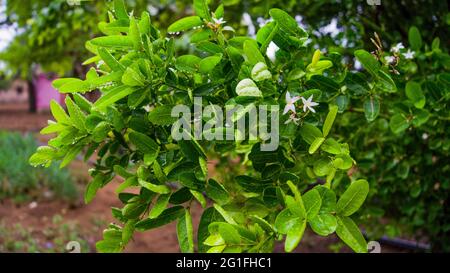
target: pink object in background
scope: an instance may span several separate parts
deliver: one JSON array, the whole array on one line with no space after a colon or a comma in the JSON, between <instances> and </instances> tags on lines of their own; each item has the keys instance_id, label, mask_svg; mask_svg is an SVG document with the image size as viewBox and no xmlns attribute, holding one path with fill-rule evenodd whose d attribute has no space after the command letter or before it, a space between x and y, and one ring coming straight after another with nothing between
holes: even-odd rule
<instances>
[{"instance_id":1,"label":"pink object in background","mask_svg":"<svg viewBox=\"0 0 450 273\"><path fill-rule=\"evenodd\" d=\"M50 101L53 99L62 104L64 103L64 95L59 93L57 90L52 87L52 82L55 78L49 78L45 73L41 73L34 79L36 98L36 105L37 111L48 111L50 108Z\"/></svg>"}]
</instances>

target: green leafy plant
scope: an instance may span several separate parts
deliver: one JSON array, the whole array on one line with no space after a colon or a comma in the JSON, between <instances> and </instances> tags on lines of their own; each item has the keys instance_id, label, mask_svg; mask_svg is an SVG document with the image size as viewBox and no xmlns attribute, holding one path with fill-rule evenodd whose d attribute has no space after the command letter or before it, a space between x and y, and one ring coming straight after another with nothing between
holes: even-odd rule
<instances>
[{"instance_id":1,"label":"green leafy plant","mask_svg":"<svg viewBox=\"0 0 450 273\"><path fill-rule=\"evenodd\" d=\"M354 164L347 144L330 136L335 119L339 119L339 106L332 103L334 88L331 93L323 86L329 86L333 74L332 66L343 67L330 56L324 58L318 50L307 61L298 56L311 56L311 52L305 45L308 35L287 13L279 9L270 9L270 15L275 20L259 30L255 39L237 35L223 22L224 9L222 4L212 13L205 1L195 0L193 5L196 15L180 19L168 27L168 32L173 33L195 29L190 42L195 51L187 55L176 55L174 44L175 38L162 35L151 23L150 16L144 11L138 19L129 15L122 1L117 0L108 22L102 23L105 36L93 38L85 45L95 56L90 59L98 68L91 68L84 79L70 78L58 79L52 83L61 93L71 93L66 99L67 112L55 102L50 105L54 119L41 133L57 133L47 146L41 146L29 160L32 165L49 165L52 161L61 160L61 166L65 166L83 151L87 160L95 153L97 160L90 174L93 178L85 191L85 202L91 202L97 191L119 175L125 181L115 190L124 207L112 209L113 216L122 224L111 224L104 232L104 238L96 244L100 252L114 252L123 250L132 237L135 230L144 231L176 221L181 252L192 252L196 249L201 252L269 252L273 250L274 243L285 238L285 251L294 251L308 226L319 235L326 236L335 233L355 252L367 252L366 242L354 221L350 217L359 209L369 192L368 182L361 179L352 181L338 198L332 186L338 182ZM280 144L275 151L264 151L260 147L268 141L262 138L231 141L219 140L174 140L170 132L171 126L177 119L171 116L172 107L180 104L195 108L195 97L201 97L204 104L257 106L284 106L279 129ZM232 181L226 184L208 176L207 158L229 156L239 159L246 171L245 175L232 175ZM191 214L192 202L198 202L204 209L197 232L198 245L195 249ZM103 95L94 103L89 102L80 94L99 89ZM266 55L266 50L272 42L279 48L274 62ZM233 122L249 118L244 109ZM139 194L126 191L131 188L139 188Z\"/></svg>"},{"instance_id":2,"label":"green leafy plant","mask_svg":"<svg viewBox=\"0 0 450 273\"><path fill-rule=\"evenodd\" d=\"M422 239L426 237L436 252L448 249L449 243L447 236L442 235L450 230L450 220L448 216L447 202L449 195L450 182L447 177L450 142L449 135L449 81L450 57L444 48L440 48L440 39L436 38L428 44L423 41L419 30L412 26L409 31L409 48L405 48L401 42L393 46L390 51L384 50L380 38L375 44L377 49L373 55L363 50L356 50L355 55L367 72L364 76L362 73L349 74L344 82L346 89L337 97L336 102L343 101L341 108L344 113L337 130L343 138L349 139L352 147L361 147L353 153L359 164L354 173L355 176L367 177L373 191L362 217L375 228L370 232L378 233L376 236L386 233L392 236L407 235ZM389 220L388 226L379 223L382 219ZM369 84L365 83L362 78L369 79ZM366 121L361 117L363 111Z\"/></svg>"}]
</instances>

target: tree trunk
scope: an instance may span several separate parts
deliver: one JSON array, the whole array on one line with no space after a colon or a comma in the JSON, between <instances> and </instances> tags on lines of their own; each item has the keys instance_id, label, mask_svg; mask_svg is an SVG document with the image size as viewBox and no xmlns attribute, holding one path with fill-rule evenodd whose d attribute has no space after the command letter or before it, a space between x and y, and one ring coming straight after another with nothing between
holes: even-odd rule
<instances>
[{"instance_id":1,"label":"tree trunk","mask_svg":"<svg viewBox=\"0 0 450 273\"><path fill-rule=\"evenodd\" d=\"M27 82L28 88L28 94L29 108L29 112L35 113L37 109L36 93L35 86L32 80L28 80Z\"/></svg>"}]
</instances>

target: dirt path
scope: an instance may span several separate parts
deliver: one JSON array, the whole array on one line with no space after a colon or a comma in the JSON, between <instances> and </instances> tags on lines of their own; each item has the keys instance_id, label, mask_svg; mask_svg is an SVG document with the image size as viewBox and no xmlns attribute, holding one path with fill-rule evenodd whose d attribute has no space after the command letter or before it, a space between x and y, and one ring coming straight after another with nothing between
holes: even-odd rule
<instances>
[{"instance_id":1,"label":"dirt path","mask_svg":"<svg viewBox=\"0 0 450 273\"><path fill-rule=\"evenodd\" d=\"M16 131L27 132L31 131L36 132L38 131L47 125L47 120L52 119L51 114L47 112L39 113L28 113L28 104L0 104L0 130L11 130Z\"/></svg>"}]
</instances>

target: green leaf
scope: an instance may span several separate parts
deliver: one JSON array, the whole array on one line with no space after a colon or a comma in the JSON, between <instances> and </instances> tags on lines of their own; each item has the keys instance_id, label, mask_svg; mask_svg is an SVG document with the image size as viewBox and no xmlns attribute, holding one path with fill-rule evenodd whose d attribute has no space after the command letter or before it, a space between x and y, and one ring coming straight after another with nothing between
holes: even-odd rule
<instances>
[{"instance_id":1,"label":"green leaf","mask_svg":"<svg viewBox=\"0 0 450 273\"><path fill-rule=\"evenodd\" d=\"M118 19L128 19L128 13L127 13L125 5L123 0L114 0L114 7L115 15L116 15Z\"/></svg>"},{"instance_id":2,"label":"green leaf","mask_svg":"<svg viewBox=\"0 0 450 273\"><path fill-rule=\"evenodd\" d=\"M321 158L313 163L313 170L316 175L320 177L321 176L326 176L331 170L333 168L331 160L328 158Z\"/></svg>"},{"instance_id":3,"label":"green leaf","mask_svg":"<svg viewBox=\"0 0 450 273\"><path fill-rule=\"evenodd\" d=\"M204 244L205 240L209 237L209 232L208 228L209 224L213 223L214 222L220 222L224 220L224 219L217 210L212 207L210 207L205 210L202 215L199 222L197 236L198 248L198 252L203 253L207 251L209 247L208 246Z\"/></svg>"},{"instance_id":4,"label":"green leaf","mask_svg":"<svg viewBox=\"0 0 450 273\"><path fill-rule=\"evenodd\" d=\"M115 59L109 51L105 48L102 47L98 49L98 52L103 61L114 71L124 71L125 69L125 67Z\"/></svg>"},{"instance_id":5,"label":"green leaf","mask_svg":"<svg viewBox=\"0 0 450 273\"><path fill-rule=\"evenodd\" d=\"M218 230L218 231L220 235L224 240L226 244L236 245L241 243L241 238L238 231L231 224L227 223L219 223Z\"/></svg>"},{"instance_id":6,"label":"green leaf","mask_svg":"<svg viewBox=\"0 0 450 273\"><path fill-rule=\"evenodd\" d=\"M331 138L327 138L320 147L322 151L324 151L328 153L337 155L342 153L341 144L338 143L335 139Z\"/></svg>"},{"instance_id":7,"label":"green leaf","mask_svg":"<svg viewBox=\"0 0 450 273\"><path fill-rule=\"evenodd\" d=\"M83 81L77 78L58 78L60 79L56 79L52 82L52 86L59 91L62 86L71 82L83 82Z\"/></svg>"},{"instance_id":8,"label":"green leaf","mask_svg":"<svg viewBox=\"0 0 450 273\"><path fill-rule=\"evenodd\" d=\"M235 225L237 224L233 218L219 205L217 204L213 204L214 208L218 211L225 220L227 222L230 224Z\"/></svg>"},{"instance_id":9,"label":"green leaf","mask_svg":"<svg viewBox=\"0 0 450 273\"><path fill-rule=\"evenodd\" d=\"M420 49L422 45L422 38L420 32L418 28L414 26L411 26L408 33L408 39L410 46L412 50L416 51L420 50Z\"/></svg>"},{"instance_id":10,"label":"green leaf","mask_svg":"<svg viewBox=\"0 0 450 273\"><path fill-rule=\"evenodd\" d=\"M123 207L122 212L123 216L129 219L136 219L140 217L142 213L144 213L147 207L147 205L146 203L138 202L132 202L127 204Z\"/></svg>"},{"instance_id":11,"label":"green leaf","mask_svg":"<svg viewBox=\"0 0 450 273\"><path fill-rule=\"evenodd\" d=\"M93 199L95 197L96 193L103 185L104 176L101 174L97 174L94 178L87 186L85 191L84 200L86 204L90 203Z\"/></svg>"},{"instance_id":12,"label":"green leaf","mask_svg":"<svg viewBox=\"0 0 450 273\"><path fill-rule=\"evenodd\" d=\"M122 233L122 241L123 245L126 245L131 239L133 235L135 229L135 225L137 222L137 220L135 219L133 220L128 220L123 228Z\"/></svg>"},{"instance_id":13,"label":"green leaf","mask_svg":"<svg viewBox=\"0 0 450 273\"><path fill-rule=\"evenodd\" d=\"M141 179L138 179L139 185L153 192L161 194L167 194L171 193L171 189L166 185L158 185L145 181Z\"/></svg>"},{"instance_id":14,"label":"green leaf","mask_svg":"<svg viewBox=\"0 0 450 273\"><path fill-rule=\"evenodd\" d=\"M47 126L40 131L40 134L44 135L47 134L55 133L63 131L66 127L66 126L61 123L57 123L53 121L48 121L48 126Z\"/></svg>"},{"instance_id":15,"label":"green leaf","mask_svg":"<svg viewBox=\"0 0 450 273\"><path fill-rule=\"evenodd\" d=\"M100 253L118 253L122 251L122 246L120 241L113 241L101 240L96 243L96 250Z\"/></svg>"},{"instance_id":16,"label":"green leaf","mask_svg":"<svg viewBox=\"0 0 450 273\"><path fill-rule=\"evenodd\" d=\"M189 210L185 208L185 215L180 218L179 219L177 225L177 235L180 248L181 252L184 253L193 253L194 251L193 231L192 222L192 218Z\"/></svg>"},{"instance_id":17,"label":"green leaf","mask_svg":"<svg viewBox=\"0 0 450 273\"><path fill-rule=\"evenodd\" d=\"M53 148L48 146L41 146L39 147L38 147L35 153L30 157L29 162L32 166L36 166L50 164L53 159L56 155L57 151Z\"/></svg>"},{"instance_id":18,"label":"green leaf","mask_svg":"<svg viewBox=\"0 0 450 273\"><path fill-rule=\"evenodd\" d=\"M316 189L312 189L304 194L302 198L305 208L307 217L307 220L314 219L312 218L316 217L320 210L322 204L322 200L320 195L318 191Z\"/></svg>"},{"instance_id":19,"label":"green leaf","mask_svg":"<svg viewBox=\"0 0 450 273\"><path fill-rule=\"evenodd\" d=\"M93 104L83 96L77 93L74 93L73 96L75 102L79 108L83 111L87 113L90 113L91 108Z\"/></svg>"},{"instance_id":20,"label":"green leaf","mask_svg":"<svg viewBox=\"0 0 450 273\"><path fill-rule=\"evenodd\" d=\"M337 227L337 221L335 216L331 214L325 214L319 213L318 215L309 221L309 223L313 231L318 234L322 236L327 236L335 232L335 231Z\"/></svg>"},{"instance_id":21,"label":"green leaf","mask_svg":"<svg viewBox=\"0 0 450 273\"><path fill-rule=\"evenodd\" d=\"M416 82L412 81L408 81L406 85L405 90L406 96L413 102L415 107L419 109L421 109L425 106L426 100L425 96L424 95L420 84Z\"/></svg>"},{"instance_id":22,"label":"green leaf","mask_svg":"<svg viewBox=\"0 0 450 273\"><path fill-rule=\"evenodd\" d=\"M382 70L379 70L378 73L378 80L376 84L376 88L378 89L378 88L386 92L388 92L393 93L397 91L397 88L395 83L390 75Z\"/></svg>"},{"instance_id":23,"label":"green leaf","mask_svg":"<svg viewBox=\"0 0 450 273\"><path fill-rule=\"evenodd\" d=\"M168 27L168 32L174 33L175 32L183 31L191 29L198 26L202 26L203 22L199 16L189 16L178 20L172 24Z\"/></svg>"},{"instance_id":24,"label":"green leaf","mask_svg":"<svg viewBox=\"0 0 450 273\"><path fill-rule=\"evenodd\" d=\"M224 5L222 4L220 4L216 9L214 12L215 17L218 18L222 18L224 15Z\"/></svg>"},{"instance_id":25,"label":"green leaf","mask_svg":"<svg viewBox=\"0 0 450 273\"><path fill-rule=\"evenodd\" d=\"M262 93L256 84L250 79L247 78L242 80L237 84L236 89L236 94L239 96L258 97L262 97L263 96Z\"/></svg>"},{"instance_id":26,"label":"green leaf","mask_svg":"<svg viewBox=\"0 0 450 273\"><path fill-rule=\"evenodd\" d=\"M86 76L85 76L87 81L94 80L98 78L99 78L98 74L95 68L91 67L87 73L86 72Z\"/></svg>"},{"instance_id":27,"label":"green leaf","mask_svg":"<svg viewBox=\"0 0 450 273\"><path fill-rule=\"evenodd\" d=\"M157 218L151 219L146 219L139 221L136 225L136 229L140 231L143 231L148 230L162 226L167 224L185 215L185 210L183 206L174 206L163 211Z\"/></svg>"},{"instance_id":28,"label":"green leaf","mask_svg":"<svg viewBox=\"0 0 450 273\"><path fill-rule=\"evenodd\" d=\"M336 117L338 110L338 106L334 105L330 105L329 110L329 111L325 120L324 123L322 130L323 132L323 137L326 137L329 133L332 127L334 121Z\"/></svg>"},{"instance_id":29,"label":"green leaf","mask_svg":"<svg viewBox=\"0 0 450 273\"><path fill-rule=\"evenodd\" d=\"M331 190L324 186L319 186L314 188L319 192L322 200L321 208L319 213L321 214L334 213L336 209L336 194Z\"/></svg>"},{"instance_id":30,"label":"green leaf","mask_svg":"<svg viewBox=\"0 0 450 273\"><path fill-rule=\"evenodd\" d=\"M202 208L205 208L207 204L206 201L206 200L202 193L194 190L190 190L191 193L200 204L201 204Z\"/></svg>"},{"instance_id":31,"label":"green leaf","mask_svg":"<svg viewBox=\"0 0 450 273\"><path fill-rule=\"evenodd\" d=\"M429 119L430 118L430 114L427 110L423 109L418 109L414 111L414 117L412 121L413 125L418 127L419 126L426 123Z\"/></svg>"},{"instance_id":32,"label":"green leaf","mask_svg":"<svg viewBox=\"0 0 450 273\"><path fill-rule=\"evenodd\" d=\"M309 81L307 83L308 88L317 89L330 93L335 93L339 92L340 86L336 81L331 78L323 76L324 75L313 75Z\"/></svg>"},{"instance_id":33,"label":"green leaf","mask_svg":"<svg viewBox=\"0 0 450 273\"><path fill-rule=\"evenodd\" d=\"M333 161L333 165L337 168L344 170L350 169L353 164L353 159L347 154L339 154L341 155L337 155L335 159ZM339 162L339 164L335 164L338 162Z\"/></svg>"},{"instance_id":34,"label":"green leaf","mask_svg":"<svg viewBox=\"0 0 450 273\"><path fill-rule=\"evenodd\" d=\"M303 236L306 226L306 221L304 218L303 220L296 222L296 223L288 232L285 241L285 250L286 252L290 252L294 250L300 242Z\"/></svg>"},{"instance_id":35,"label":"green leaf","mask_svg":"<svg viewBox=\"0 0 450 273\"><path fill-rule=\"evenodd\" d=\"M256 81L257 82L265 80L269 80L273 77L268 69L266 64L262 62L258 62L252 69L251 74L252 79Z\"/></svg>"},{"instance_id":36,"label":"green leaf","mask_svg":"<svg viewBox=\"0 0 450 273\"><path fill-rule=\"evenodd\" d=\"M325 138L321 137L317 137L319 138L316 138L310 146L308 151L310 155L311 154L312 154L316 152L317 150L322 144L325 140Z\"/></svg>"},{"instance_id":37,"label":"green leaf","mask_svg":"<svg viewBox=\"0 0 450 273\"><path fill-rule=\"evenodd\" d=\"M250 219L255 222L269 234L275 232L275 230L274 228L269 222L262 218L258 216L254 215L249 215Z\"/></svg>"},{"instance_id":38,"label":"green leaf","mask_svg":"<svg viewBox=\"0 0 450 273\"><path fill-rule=\"evenodd\" d=\"M94 129L92 132L92 139L96 142L102 142L108 135L108 134L111 130L111 129L108 123L104 121L103 121L99 123L98 124Z\"/></svg>"},{"instance_id":39,"label":"green leaf","mask_svg":"<svg viewBox=\"0 0 450 273\"><path fill-rule=\"evenodd\" d=\"M290 209L286 208L287 209L282 210L277 216L274 223L274 226L278 233L285 234L286 234L296 225L300 222L304 220L304 218L294 214Z\"/></svg>"},{"instance_id":40,"label":"green leaf","mask_svg":"<svg viewBox=\"0 0 450 273\"><path fill-rule=\"evenodd\" d=\"M147 11L143 11L141 14L141 18L139 22L139 29L141 34L147 34L150 32L151 26L151 20L150 15Z\"/></svg>"},{"instance_id":41,"label":"green leaf","mask_svg":"<svg viewBox=\"0 0 450 273\"><path fill-rule=\"evenodd\" d=\"M349 216L356 212L363 203L366 198L369 191L369 183L365 180L359 179L350 184L350 185L340 198L337 203L336 208L337 213L344 216Z\"/></svg>"},{"instance_id":42,"label":"green leaf","mask_svg":"<svg viewBox=\"0 0 450 273\"><path fill-rule=\"evenodd\" d=\"M207 246L221 246L225 247L225 242L223 238L222 238L220 234L216 233L213 234L209 236L204 240L203 244ZM222 251L221 249L220 252ZM209 253L209 250L208 251Z\"/></svg>"},{"instance_id":43,"label":"green leaf","mask_svg":"<svg viewBox=\"0 0 450 273\"><path fill-rule=\"evenodd\" d=\"M112 88L101 96L93 105L102 110L106 108L108 106L129 95L139 89L123 85Z\"/></svg>"},{"instance_id":44,"label":"green leaf","mask_svg":"<svg viewBox=\"0 0 450 273\"><path fill-rule=\"evenodd\" d=\"M125 190L125 189L129 187L136 186L138 185L138 182L137 177L133 176L132 177L128 177L125 181L116 188L115 192L118 194L119 194Z\"/></svg>"},{"instance_id":45,"label":"green leaf","mask_svg":"<svg viewBox=\"0 0 450 273\"><path fill-rule=\"evenodd\" d=\"M362 50L356 50L354 53L355 56L362 65L372 76L377 77L379 71L381 67L380 63L368 52L364 50L360 49Z\"/></svg>"},{"instance_id":46,"label":"green leaf","mask_svg":"<svg viewBox=\"0 0 450 273\"><path fill-rule=\"evenodd\" d=\"M89 41L93 45L104 47L113 48L133 47L133 42L131 38L127 36L119 35L113 35L109 36L104 36L95 38Z\"/></svg>"},{"instance_id":47,"label":"green leaf","mask_svg":"<svg viewBox=\"0 0 450 273\"><path fill-rule=\"evenodd\" d=\"M390 128L393 133L398 134L404 131L409 128L409 123L407 119L405 118L403 114L402 114L399 113L392 116L389 123Z\"/></svg>"},{"instance_id":48,"label":"green leaf","mask_svg":"<svg viewBox=\"0 0 450 273\"><path fill-rule=\"evenodd\" d=\"M212 56L207 57L201 60L199 64L199 71L202 73L206 73L204 74L211 72L217 64L221 61L222 57L221 53L220 55Z\"/></svg>"},{"instance_id":49,"label":"green leaf","mask_svg":"<svg viewBox=\"0 0 450 273\"><path fill-rule=\"evenodd\" d=\"M358 253L367 253L367 244L364 238L356 224L348 217L344 216L337 216L337 224L336 233L340 239L350 247L354 251Z\"/></svg>"},{"instance_id":50,"label":"green leaf","mask_svg":"<svg viewBox=\"0 0 450 273\"><path fill-rule=\"evenodd\" d=\"M203 41L197 44L196 45L196 49L200 51L203 51L210 54L222 54L223 52L223 51L222 47L215 43L208 41Z\"/></svg>"},{"instance_id":51,"label":"green leaf","mask_svg":"<svg viewBox=\"0 0 450 273\"><path fill-rule=\"evenodd\" d=\"M306 31L299 27L298 22L287 13L281 9L273 8L274 9L270 9L269 13L272 18L278 23L282 31L286 32L289 34L287 35L295 36L299 38L304 38L308 36L306 32Z\"/></svg>"},{"instance_id":52,"label":"green leaf","mask_svg":"<svg viewBox=\"0 0 450 273\"><path fill-rule=\"evenodd\" d=\"M81 152L84 147L83 145L74 145L69 148L60 165L60 168L62 168L68 165L71 161L75 159L77 155Z\"/></svg>"},{"instance_id":53,"label":"green leaf","mask_svg":"<svg viewBox=\"0 0 450 273\"><path fill-rule=\"evenodd\" d=\"M363 106L366 119L370 122L376 119L376 118L379 114L380 110L380 103L378 99L379 98L371 97L367 99L364 102Z\"/></svg>"},{"instance_id":54,"label":"green leaf","mask_svg":"<svg viewBox=\"0 0 450 273\"><path fill-rule=\"evenodd\" d=\"M52 99L50 102L50 108L53 116L56 120L57 122L65 124L70 125L71 123L69 116L66 113L62 106L58 104L55 100Z\"/></svg>"},{"instance_id":55,"label":"green leaf","mask_svg":"<svg viewBox=\"0 0 450 273\"><path fill-rule=\"evenodd\" d=\"M171 125L178 120L178 117L172 117L171 114L173 107L173 105L161 105L163 106L158 106L149 112L148 117L149 121L154 124L157 125L163 125L161 126Z\"/></svg>"},{"instance_id":56,"label":"green leaf","mask_svg":"<svg viewBox=\"0 0 450 273\"><path fill-rule=\"evenodd\" d=\"M137 23L135 18L133 17L130 18L130 23L129 32L128 34L131 39L135 50L140 50L142 47L143 43L141 38L141 34Z\"/></svg>"},{"instance_id":57,"label":"green leaf","mask_svg":"<svg viewBox=\"0 0 450 273\"><path fill-rule=\"evenodd\" d=\"M279 30L279 28L276 22L269 22L266 24L258 30L256 37L257 42L261 44L261 52L263 52L263 53L267 51L267 48L270 43Z\"/></svg>"},{"instance_id":58,"label":"green leaf","mask_svg":"<svg viewBox=\"0 0 450 273\"><path fill-rule=\"evenodd\" d=\"M196 72L198 69L199 63L200 63L202 59L194 55L182 55L176 59L176 61L175 65L177 69L184 71L192 72Z\"/></svg>"},{"instance_id":59,"label":"green leaf","mask_svg":"<svg viewBox=\"0 0 450 273\"><path fill-rule=\"evenodd\" d=\"M159 195L155 203L149 213L149 218L152 219L157 218L166 208L169 202L170 196L172 195L168 194L163 194Z\"/></svg>"},{"instance_id":60,"label":"green leaf","mask_svg":"<svg viewBox=\"0 0 450 273\"><path fill-rule=\"evenodd\" d=\"M159 150L159 145L152 139L146 135L138 132L133 132L129 133L129 138L130 142L134 144L138 150L145 154L154 154L158 152Z\"/></svg>"},{"instance_id":61,"label":"green leaf","mask_svg":"<svg viewBox=\"0 0 450 273\"><path fill-rule=\"evenodd\" d=\"M220 205L225 204L229 201L230 197L228 191L219 183L213 179L209 179L208 184L206 187L206 195Z\"/></svg>"},{"instance_id":62,"label":"green leaf","mask_svg":"<svg viewBox=\"0 0 450 273\"><path fill-rule=\"evenodd\" d=\"M158 181L162 183L166 182L168 180L165 173L164 172L161 167L159 163L155 160L153 164L153 168L154 174Z\"/></svg>"},{"instance_id":63,"label":"green leaf","mask_svg":"<svg viewBox=\"0 0 450 273\"><path fill-rule=\"evenodd\" d=\"M251 65L254 65L260 62L265 63L265 60L259 49L256 41L251 39L249 39L244 42L243 47L244 53L247 58L247 59Z\"/></svg>"},{"instance_id":64,"label":"green leaf","mask_svg":"<svg viewBox=\"0 0 450 273\"><path fill-rule=\"evenodd\" d=\"M212 21L211 15L206 0L194 0L193 3L194 10L196 15L197 15L200 17L209 21ZM217 19L219 19L218 17Z\"/></svg>"},{"instance_id":65,"label":"green leaf","mask_svg":"<svg viewBox=\"0 0 450 273\"><path fill-rule=\"evenodd\" d=\"M294 195L296 203L296 206L298 206L298 210L299 214L302 218L305 218L306 216L306 211L302 198L301 194L296 185L294 185L291 181L287 181L287 184L291 190Z\"/></svg>"},{"instance_id":66,"label":"green leaf","mask_svg":"<svg viewBox=\"0 0 450 273\"><path fill-rule=\"evenodd\" d=\"M71 96L66 96L65 101L70 118L72 125L81 131L85 131L86 130L85 125L86 116L84 114L81 110L73 101L70 97Z\"/></svg>"},{"instance_id":67,"label":"green leaf","mask_svg":"<svg viewBox=\"0 0 450 273\"><path fill-rule=\"evenodd\" d=\"M145 79L143 75L141 73L130 67L127 67L125 71L122 76L122 83L128 86L144 86L145 84Z\"/></svg>"},{"instance_id":68,"label":"green leaf","mask_svg":"<svg viewBox=\"0 0 450 273\"><path fill-rule=\"evenodd\" d=\"M300 134L303 139L309 144L311 144L318 138L319 138L323 137L322 132L316 127L308 123L304 123L302 127L300 129Z\"/></svg>"}]
</instances>

